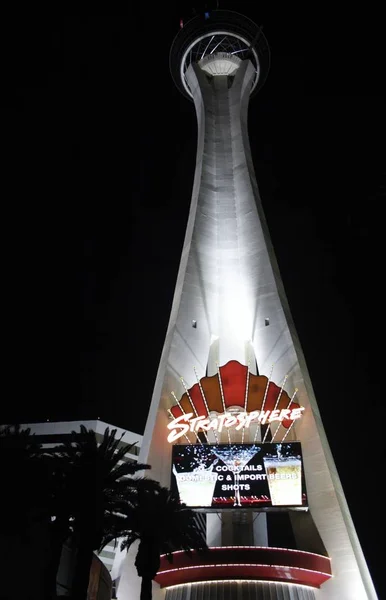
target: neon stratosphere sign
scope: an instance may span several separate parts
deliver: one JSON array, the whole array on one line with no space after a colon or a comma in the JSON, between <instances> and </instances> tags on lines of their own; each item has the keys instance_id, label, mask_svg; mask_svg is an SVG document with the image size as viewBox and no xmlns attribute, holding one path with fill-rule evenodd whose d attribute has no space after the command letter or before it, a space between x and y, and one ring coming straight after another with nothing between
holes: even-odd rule
<instances>
[{"instance_id":1,"label":"neon stratosphere sign","mask_svg":"<svg viewBox=\"0 0 386 600\"><path fill-rule=\"evenodd\" d=\"M249 427L251 423L265 424L269 424L273 422L281 422L285 420L289 420L293 421L301 418L304 407L289 409L284 409L253 411L249 413L245 412L240 412L236 414L227 413L211 418L207 416L197 416L193 418L194 413L185 413L176 418L167 425L168 429L171 430L167 438L169 443L174 442L189 431L194 432L214 430L220 432L225 428L235 427L236 431Z\"/></svg>"}]
</instances>

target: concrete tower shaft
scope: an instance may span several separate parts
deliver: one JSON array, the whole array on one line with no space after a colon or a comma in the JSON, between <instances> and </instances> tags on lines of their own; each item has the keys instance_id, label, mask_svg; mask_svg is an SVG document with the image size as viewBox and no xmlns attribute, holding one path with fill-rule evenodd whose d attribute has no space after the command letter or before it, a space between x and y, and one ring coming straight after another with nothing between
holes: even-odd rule
<instances>
[{"instance_id":1,"label":"concrete tower shaft","mask_svg":"<svg viewBox=\"0 0 386 600\"><path fill-rule=\"evenodd\" d=\"M252 189L250 167L247 160L248 150L247 123L242 121L245 116L255 69L249 61L244 61L237 70L229 88L229 76L215 76L210 82L204 71L196 64L189 67L186 77L194 98L200 131L200 149L197 157L195 186L199 189L191 247L187 268L187 284L194 287L196 295L191 294L188 286L183 293L183 300L187 306L196 300L194 296L200 295L200 308L191 306L192 311L199 311L194 317L199 328L204 330L209 338L204 345L209 349L211 339L218 338L220 342L211 356L211 362L208 366L208 375L216 372L215 363L225 364L230 360L237 360L244 364L250 362L248 342L254 339L254 329L263 323L264 307L261 302L263 293L267 298L275 290L273 276L262 278L266 249ZM204 367L208 357L200 357L200 365ZM250 231L256 234L251 245ZM263 283L264 291L258 287Z\"/></svg>"}]
</instances>

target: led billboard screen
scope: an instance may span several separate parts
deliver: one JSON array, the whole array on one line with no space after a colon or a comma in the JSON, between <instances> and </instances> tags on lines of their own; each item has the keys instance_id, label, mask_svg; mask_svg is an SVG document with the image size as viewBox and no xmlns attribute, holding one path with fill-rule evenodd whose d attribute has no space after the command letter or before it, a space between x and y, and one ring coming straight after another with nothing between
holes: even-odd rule
<instances>
[{"instance_id":1,"label":"led billboard screen","mask_svg":"<svg viewBox=\"0 0 386 600\"><path fill-rule=\"evenodd\" d=\"M206 508L219 509L231 507L247 507L262 509L291 507L306 508L307 502L301 445L299 441L286 443L242 444L219 444L174 445L172 455L172 488L179 493L180 501L192 508Z\"/></svg>"}]
</instances>

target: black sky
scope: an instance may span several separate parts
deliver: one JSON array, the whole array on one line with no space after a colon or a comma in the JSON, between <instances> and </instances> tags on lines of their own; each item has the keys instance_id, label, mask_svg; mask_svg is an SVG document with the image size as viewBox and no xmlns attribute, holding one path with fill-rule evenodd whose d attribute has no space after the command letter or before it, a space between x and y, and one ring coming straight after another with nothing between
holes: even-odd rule
<instances>
[{"instance_id":1,"label":"black sky","mask_svg":"<svg viewBox=\"0 0 386 600\"><path fill-rule=\"evenodd\" d=\"M55 16L13 23L8 63L10 67L9 106L3 117L7 127L3 219L5 247L3 259L4 331L11 332L4 345L8 362L2 421L97 418L142 434L166 330L187 220L195 162L196 124L193 106L176 91L168 70L168 51L183 12L189 13L189 2L131 6L117 15ZM357 530L380 596L385 589L381 577L379 530L383 524L381 486L384 469L383 420L384 270L385 137L384 50L381 14L367 6L336 13L322 5L299 9L267 6L239 0L236 7L262 25L272 50L272 68L265 86L250 106L250 139L262 200L297 330L301 341L328 436ZM235 8L233 2L220 2L221 8Z\"/></svg>"}]
</instances>

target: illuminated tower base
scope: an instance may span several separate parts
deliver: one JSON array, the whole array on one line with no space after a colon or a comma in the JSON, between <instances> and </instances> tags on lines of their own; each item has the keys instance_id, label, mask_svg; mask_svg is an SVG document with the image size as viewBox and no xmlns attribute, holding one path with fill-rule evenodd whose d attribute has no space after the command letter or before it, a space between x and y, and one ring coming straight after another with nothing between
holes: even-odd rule
<instances>
[{"instance_id":1,"label":"illuminated tower base","mask_svg":"<svg viewBox=\"0 0 386 600\"><path fill-rule=\"evenodd\" d=\"M167 486L171 483L172 444L167 441L172 420L190 424L188 414L215 424L209 431L190 429L176 443L189 446L258 443L261 455L269 441L301 442L309 510L284 510L294 540L290 548L284 535L272 544L269 523L275 511L250 505L244 511L243 498L231 508L206 511L207 540L212 549L208 559L177 554L171 566L163 560L154 585L154 597L165 597L169 600L224 598L367 600L376 597L329 447L303 355L291 317L260 201L248 142L247 115L249 99L263 84L269 68L268 44L260 30L246 17L228 11L214 11L208 19L195 17L177 35L171 50L171 69L173 77L184 95L194 100L198 123L198 143L195 175L190 212L169 324L158 372L139 459L152 465L151 476ZM122 568L118 596L120 600L139 597L132 594L135 576L128 557ZM261 415L246 427L219 427L227 415L250 414L255 410Z\"/></svg>"}]
</instances>

